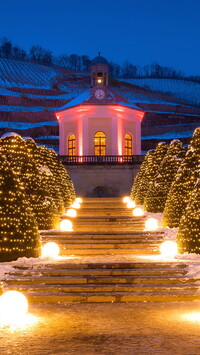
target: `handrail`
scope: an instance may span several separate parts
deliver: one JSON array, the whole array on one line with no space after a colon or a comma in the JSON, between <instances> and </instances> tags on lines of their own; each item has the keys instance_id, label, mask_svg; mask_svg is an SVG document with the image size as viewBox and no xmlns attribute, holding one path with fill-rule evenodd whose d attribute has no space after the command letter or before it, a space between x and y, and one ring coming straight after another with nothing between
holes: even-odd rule
<instances>
[{"instance_id":1,"label":"handrail","mask_svg":"<svg viewBox=\"0 0 200 355\"><path fill-rule=\"evenodd\" d=\"M75 165L76 164L141 164L144 158L144 155L120 155L122 156L116 155L112 155L98 156L92 155L78 156L60 155L60 160L65 164Z\"/></svg>"}]
</instances>

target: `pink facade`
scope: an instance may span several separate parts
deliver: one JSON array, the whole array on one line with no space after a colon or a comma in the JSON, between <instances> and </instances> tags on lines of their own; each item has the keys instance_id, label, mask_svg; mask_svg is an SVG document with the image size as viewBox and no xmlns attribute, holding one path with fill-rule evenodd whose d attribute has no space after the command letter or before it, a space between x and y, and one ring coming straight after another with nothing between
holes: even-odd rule
<instances>
[{"instance_id":1,"label":"pink facade","mask_svg":"<svg viewBox=\"0 0 200 355\"><path fill-rule=\"evenodd\" d=\"M94 155L94 137L96 132L100 131L105 133L106 141L106 155L125 155L125 135L128 133L132 138L132 155L141 155L141 122L145 113L140 110L134 109L120 105L110 105L81 105L69 108L65 110L55 113L59 123L59 155L68 155L68 142L69 136L73 134L75 137L75 155Z\"/></svg>"}]
</instances>

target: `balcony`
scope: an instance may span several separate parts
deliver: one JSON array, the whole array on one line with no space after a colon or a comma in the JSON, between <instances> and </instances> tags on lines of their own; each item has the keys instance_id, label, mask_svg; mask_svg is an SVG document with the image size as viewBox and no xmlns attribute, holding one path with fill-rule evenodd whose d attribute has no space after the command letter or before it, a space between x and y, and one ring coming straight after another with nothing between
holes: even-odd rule
<instances>
[{"instance_id":1,"label":"balcony","mask_svg":"<svg viewBox=\"0 0 200 355\"><path fill-rule=\"evenodd\" d=\"M121 155L123 156L115 155L97 156L93 155L81 156L76 156L60 155L60 159L64 164L71 165L82 165L80 164L89 165L104 165L106 164L111 165L122 164L137 165L142 163L144 159L144 155Z\"/></svg>"}]
</instances>

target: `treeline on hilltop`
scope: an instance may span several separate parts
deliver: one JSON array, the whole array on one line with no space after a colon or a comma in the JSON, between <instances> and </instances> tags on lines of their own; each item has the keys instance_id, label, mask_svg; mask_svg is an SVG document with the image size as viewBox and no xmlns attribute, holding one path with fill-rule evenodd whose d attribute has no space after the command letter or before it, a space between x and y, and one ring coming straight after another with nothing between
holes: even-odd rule
<instances>
[{"instance_id":1,"label":"treeline on hilltop","mask_svg":"<svg viewBox=\"0 0 200 355\"><path fill-rule=\"evenodd\" d=\"M31 46L28 52L19 46L14 44L7 38L4 37L0 39L0 57L3 58L12 59L29 60L39 64L59 66L68 69L72 71L84 72L88 72L91 62L91 60L88 55L68 54L63 54L59 56L55 56L51 50L43 48L39 45L35 45ZM115 78L122 78L126 79L139 78L145 77L146 78L169 78L190 80L200 82L200 76L185 76L184 73L171 67L163 66L157 63L153 63L142 67L136 65L125 59L122 65L113 62L109 62L110 68L110 75Z\"/></svg>"}]
</instances>

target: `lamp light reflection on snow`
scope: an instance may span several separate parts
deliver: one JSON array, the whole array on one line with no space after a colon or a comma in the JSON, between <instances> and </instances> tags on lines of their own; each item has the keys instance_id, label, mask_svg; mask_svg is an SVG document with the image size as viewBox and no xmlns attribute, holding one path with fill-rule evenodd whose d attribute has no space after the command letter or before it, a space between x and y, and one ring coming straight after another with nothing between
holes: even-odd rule
<instances>
[{"instance_id":1,"label":"lamp light reflection on snow","mask_svg":"<svg viewBox=\"0 0 200 355\"><path fill-rule=\"evenodd\" d=\"M163 257L174 258L178 251L177 243L173 241L166 241L161 244L160 249L161 254Z\"/></svg>"},{"instance_id":2,"label":"lamp light reflection on snow","mask_svg":"<svg viewBox=\"0 0 200 355\"><path fill-rule=\"evenodd\" d=\"M123 198L123 202L126 203L128 203L130 201L130 197L126 196Z\"/></svg>"},{"instance_id":3,"label":"lamp light reflection on snow","mask_svg":"<svg viewBox=\"0 0 200 355\"><path fill-rule=\"evenodd\" d=\"M80 203L76 201L71 205L72 208L79 209L80 207Z\"/></svg>"},{"instance_id":4,"label":"lamp light reflection on snow","mask_svg":"<svg viewBox=\"0 0 200 355\"><path fill-rule=\"evenodd\" d=\"M132 211L134 217L139 217L144 215L144 212L142 208L138 207L137 207L133 209L133 213Z\"/></svg>"},{"instance_id":5,"label":"lamp light reflection on snow","mask_svg":"<svg viewBox=\"0 0 200 355\"><path fill-rule=\"evenodd\" d=\"M83 198L77 197L75 201L79 203L82 203L82 199Z\"/></svg>"},{"instance_id":6,"label":"lamp light reflection on snow","mask_svg":"<svg viewBox=\"0 0 200 355\"><path fill-rule=\"evenodd\" d=\"M153 231L155 231L158 227L158 223L157 219L153 218L148 218L145 222L145 226L146 230Z\"/></svg>"},{"instance_id":7,"label":"lamp light reflection on snow","mask_svg":"<svg viewBox=\"0 0 200 355\"><path fill-rule=\"evenodd\" d=\"M59 246L54 242L49 242L45 244L42 249L42 257L48 257L57 258L59 254Z\"/></svg>"},{"instance_id":8,"label":"lamp light reflection on snow","mask_svg":"<svg viewBox=\"0 0 200 355\"><path fill-rule=\"evenodd\" d=\"M73 226L71 221L67 219L63 219L60 223L60 229L63 231L73 231Z\"/></svg>"},{"instance_id":9,"label":"lamp light reflection on snow","mask_svg":"<svg viewBox=\"0 0 200 355\"><path fill-rule=\"evenodd\" d=\"M200 312L193 312L186 314L182 315L182 318L188 321L195 322L200 322Z\"/></svg>"},{"instance_id":10,"label":"lamp light reflection on snow","mask_svg":"<svg viewBox=\"0 0 200 355\"><path fill-rule=\"evenodd\" d=\"M68 211L67 209L66 216L72 217L76 217L77 215L77 213L75 209L70 208Z\"/></svg>"},{"instance_id":11,"label":"lamp light reflection on snow","mask_svg":"<svg viewBox=\"0 0 200 355\"><path fill-rule=\"evenodd\" d=\"M14 320L19 319L24 316L27 312L28 308L28 302L25 296L21 293L17 291L7 291L0 296L0 313L1 319L10 321Z\"/></svg>"},{"instance_id":12,"label":"lamp light reflection on snow","mask_svg":"<svg viewBox=\"0 0 200 355\"><path fill-rule=\"evenodd\" d=\"M127 204L127 208L134 208L136 206L134 201L130 200Z\"/></svg>"}]
</instances>

